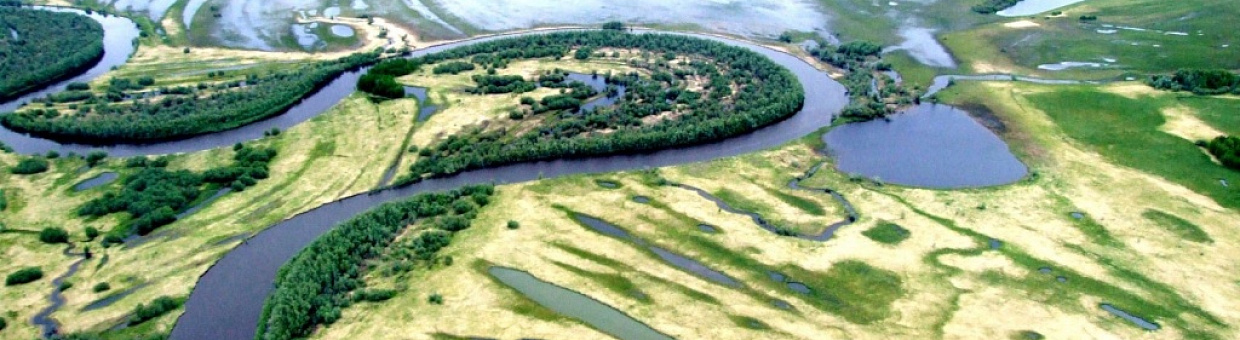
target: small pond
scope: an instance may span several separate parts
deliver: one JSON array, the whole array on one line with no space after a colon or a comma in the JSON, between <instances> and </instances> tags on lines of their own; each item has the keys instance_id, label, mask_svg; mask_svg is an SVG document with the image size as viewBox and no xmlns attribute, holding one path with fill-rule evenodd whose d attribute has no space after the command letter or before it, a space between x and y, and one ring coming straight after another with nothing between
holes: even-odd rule
<instances>
[{"instance_id":1,"label":"small pond","mask_svg":"<svg viewBox=\"0 0 1240 340\"><path fill-rule=\"evenodd\" d=\"M73 186L73 191L81 191L90 189L110 183L116 180L120 176L114 172L105 172L96 176L78 183Z\"/></svg>"},{"instance_id":2,"label":"small pond","mask_svg":"<svg viewBox=\"0 0 1240 340\"><path fill-rule=\"evenodd\" d=\"M356 34L353 28L347 25L336 24L329 27L332 34L338 37L352 37Z\"/></svg>"},{"instance_id":3,"label":"small pond","mask_svg":"<svg viewBox=\"0 0 1240 340\"><path fill-rule=\"evenodd\" d=\"M964 111L945 105L921 104L905 112L891 116L889 120L877 120L840 126L832 130L823 137L840 171L896 184L920 187L943 188L956 188L990 186L1011 183L1023 178L1029 170L1011 152L1003 140L974 120Z\"/></svg>"},{"instance_id":4,"label":"small pond","mask_svg":"<svg viewBox=\"0 0 1240 340\"><path fill-rule=\"evenodd\" d=\"M487 270L491 276L533 301L557 313L580 320L600 331L620 339L665 339L669 340L674 339L662 333L614 308L578 292L564 288L542 280L524 271L502 267L492 267Z\"/></svg>"}]
</instances>

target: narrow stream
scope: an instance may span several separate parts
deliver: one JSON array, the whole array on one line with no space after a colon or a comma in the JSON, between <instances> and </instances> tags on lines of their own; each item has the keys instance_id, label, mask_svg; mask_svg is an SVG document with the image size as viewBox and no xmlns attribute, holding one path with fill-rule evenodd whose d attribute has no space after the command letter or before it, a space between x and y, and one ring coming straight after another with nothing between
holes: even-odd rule
<instances>
[{"instance_id":1,"label":"narrow stream","mask_svg":"<svg viewBox=\"0 0 1240 340\"><path fill-rule=\"evenodd\" d=\"M49 297L50 305L40 311L31 318L31 323L41 328L42 338L50 338L59 333L59 324L51 315L64 305L65 301L60 286L67 279L73 276L78 270L81 264L90 258L88 255L83 253L72 253L73 245L68 245L62 253L67 256L81 256L81 258L70 265L69 269L63 274L55 278L51 283L53 290Z\"/></svg>"}]
</instances>

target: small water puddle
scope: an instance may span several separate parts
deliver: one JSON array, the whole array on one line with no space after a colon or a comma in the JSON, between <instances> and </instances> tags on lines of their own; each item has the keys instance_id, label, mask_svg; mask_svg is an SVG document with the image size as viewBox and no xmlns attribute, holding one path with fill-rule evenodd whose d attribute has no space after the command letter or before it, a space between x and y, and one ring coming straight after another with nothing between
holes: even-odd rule
<instances>
[{"instance_id":1,"label":"small water puddle","mask_svg":"<svg viewBox=\"0 0 1240 340\"><path fill-rule=\"evenodd\" d=\"M491 267L487 270L491 276L542 306L563 315L582 321L603 332L620 339L674 339L662 333L614 308L585 295L542 280L524 271L502 267Z\"/></svg>"},{"instance_id":2,"label":"small water puddle","mask_svg":"<svg viewBox=\"0 0 1240 340\"><path fill-rule=\"evenodd\" d=\"M90 189L110 183L116 180L119 176L119 174L115 172L105 172L96 176L78 183L73 186L73 191L81 191Z\"/></svg>"},{"instance_id":3,"label":"small water puddle","mask_svg":"<svg viewBox=\"0 0 1240 340\"><path fill-rule=\"evenodd\" d=\"M705 224L699 224L697 227L699 230L710 234L714 234L719 233L719 229L716 227L711 225Z\"/></svg>"},{"instance_id":4,"label":"small water puddle","mask_svg":"<svg viewBox=\"0 0 1240 340\"><path fill-rule=\"evenodd\" d=\"M646 196L642 196L638 195L639 196L633 196L632 199L634 202L644 204L648 204L651 200L650 198Z\"/></svg>"},{"instance_id":5,"label":"small water puddle","mask_svg":"<svg viewBox=\"0 0 1240 340\"><path fill-rule=\"evenodd\" d=\"M1114 315L1124 319L1146 330L1158 330L1161 328L1158 324L1134 315L1106 303L1100 305L1101 308Z\"/></svg>"},{"instance_id":6,"label":"small water puddle","mask_svg":"<svg viewBox=\"0 0 1240 340\"><path fill-rule=\"evenodd\" d=\"M340 37L352 37L356 34L353 28L347 25L342 25L336 24L338 25L332 25L330 28L331 33L335 36Z\"/></svg>"}]
</instances>

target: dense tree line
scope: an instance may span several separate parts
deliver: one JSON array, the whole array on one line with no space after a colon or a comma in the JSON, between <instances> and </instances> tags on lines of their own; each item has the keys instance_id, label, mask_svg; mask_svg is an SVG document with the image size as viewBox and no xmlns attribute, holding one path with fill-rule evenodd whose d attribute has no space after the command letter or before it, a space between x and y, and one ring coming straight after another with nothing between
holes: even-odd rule
<instances>
[{"instance_id":1,"label":"dense tree line","mask_svg":"<svg viewBox=\"0 0 1240 340\"><path fill-rule=\"evenodd\" d=\"M985 0L985 2L971 7L971 11L981 14L992 14L1011 7L1023 0Z\"/></svg>"},{"instance_id":2,"label":"dense tree line","mask_svg":"<svg viewBox=\"0 0 1240 340\"><path fill-rule=\"evenodd\" d=\"M11 98L36 89L41 86L69 77L90 67L103 56L103 29L99 23L85 16L74 14L5 6L0 6L0 76L0 100Z\"/></svg>"},{"instance_id":3,"label":"dense tree line","mask_svg":"<svg viewBox=\"0 0 1240 340\"><path fill-rule=\"evenodd\" d=\"M477 207L487 204L494 189L490 186L470 186L448 192L422 194L406 200L381 205L336 226L302 250L280 269L275 280L276 290L267 300L260 318L256 339L269 340L280 340L306 337L320 324L330 324L340 317L341 309L355 300L379 299L391 293L364 291L358 296L349 296L362 285L362 268L365 260L376 257L391 247L396 236L416 220L428 221L434 228L409 239L398 252L410 253L414 257L429 258L440 249L450 243L453 232L466 228L477 213Z\"/></svg>"},{"instance_id":4,"label":"dense tree line","mask_svg":"<svg viewBox=\"0 0 1240 340\"><path fill-rule=\"evenodd\" d=\"M102 100L88 99L88 105L81 105L78 112L63 114L54 109L31 109L12 114L0 115L0 122L15 130L54 139L83 143L114 143L118 141L141 141L179 138L231 129L282 113L344 72L374 62L378 56L378 52L354 55L337 60L321 62L294 70L278 71L263 75L250 75L245 80L222 84L217 89L201 95L191 90L171 90L154 100L139 98L126 102L125 90L147 86L142 78L135 81L125 79L112 83Z\"/></svg>"},{"instance_id":5,"label":"dense tree line","mask_svg":"<svg viewBox=\"0 0 1240 340\"><path fill-rule=\"evenodd\" d=\"M206 170L202 174L184 170L169 171L165 168L167 160L148 160L142 156L125 161L127 167L138 168L136 173L126 176L122 182L123 186L116 192L109 192L98 198L88 201L77 209L77 215L87 217L100 217L115 213L126 212L131 218L110 231L103 241L105 246L119 242L133 233L144 235L160 227L176 221L178 213L188 208L209 188L228 187L235 191L240 191L268 177L268 164L276 153L272 148L255 148L238 145L235 149L234 163L228 166Z\"/></svg>"},{"instance_id":6,"label":"dense tree line","mask_svg":"<svg viewBox=\"0 0 1240 340\"><path fill-rule=\"evenodd\" d=\"M622 153L635 153L715 141L742 134L791 116L802 107L804 95L794 76L784 68L755 52L713 41L676 35L654 34L633 34L607 30L540 34L482 42L420 57L413 61L401 61L402 65L426 65L463 59L485 63L487 68L504 67L510 60L536 58L562 59L572 49L641 49L663 58L650 61L634 60L634 66L661 71L647 79L634 74L609 76L608 83L627 86L627 93L615 106L579 113L575 112L582 102L570 92L545 98L536 105L525 104L528 115L546 111L554 115L541 127L514 138L505 137L502 133L476 131L464 136L453 136L421 151L423 155L412 167L413 176L403 181L415 181L427 176L440 176L467 170L516 162ZM686 77L697 74L710 79L702 93L683 89ZM677 117L646 125L641 124L641 118L672 111L682 113ZM669 61L679 54L709 61L694 60L682 69L673 69ZM588 131L614 129L611 133L593 135ZM404 74L392 73L384 76L398 77ZM412 72L416 67L398 68Z\"/></svg>"},{"instance_id":7,"label":"dense tree line","mask_svg":"<svg viewBox=\"0 0 1240 340\"><path fill-rule=\"evenodd\" d=\"M1160 89L1175 91L1187 91L1201 95L1211 95L1231 93L1240 94L1240 76L1227 70L1216 69L1212 70L1190 69L1177 70L1173 75L1156 75L1151 77L1148 82L1150 86Z\"/></svg>"},{"instance_id":8,"label":"dense tree line","mask_svg":"<svg viewBox=\"0 0 1240 340\"><path fill-rule=\"evenodd\" d=\"M1206 147L1211 154L1216 158L1225 166L1236 170L1240 170L1240 137L1232 136L1220 136L1206 143Z\"/></svg>"}]
</instances>

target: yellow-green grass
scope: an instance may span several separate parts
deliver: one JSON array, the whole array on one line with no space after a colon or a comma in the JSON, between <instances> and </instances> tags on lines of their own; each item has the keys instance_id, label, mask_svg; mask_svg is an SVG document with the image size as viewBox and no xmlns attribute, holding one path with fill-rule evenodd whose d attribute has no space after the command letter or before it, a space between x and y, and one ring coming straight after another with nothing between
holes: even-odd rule
<instances>
[{"instance_id":1,"label":"yellow-green grass","mask_svg":"<svg viewBox=\"0 0 1240 340\"><path fill-rule=\"evenodd\" d=\"M1234 337L1240 291L1231 276L1237 234L1228 227L1238 213L1169 180L1111 162L1104 154L1073 139L1049 115L1033 106L1025 96L1060 89L1052 86L1005 83L966 83L952 89L942 98L987 106L1009 127L1007 138L1038 175L1017 183L993 188L941 191L857 183L827 167L803 184L838 189L861 213L861 218L824 243L781 237L758 228L747 216L727 213L689 190L659 185L659 178L701 187L779 186L820 160L809 137L776 149L710 162L650 170L562 178L499 187L494 203L483 210L473 228L461 233L444 254L453 256L457 265L417 271L405 278L367 276L368 283L381 287L403 285L408 288L391 301L350 307L341 321L316 333L315 338L433 338L444 335L498 337L604 336L584 325L552 314L490 279L483 269L490 264L513 267L607 303L662 332L680 338L753 338L780 334L780 338L1005 338L1031 330L1055 339L1080 337L1143 339ZM859 305L876 313L826 309L766 278L764 270L777 270L800 280L819 278L857 262L896 275L903 289L888 306L880 298ZM588 230L568 217L562 208L599 217L654 245L690 257L743 282L742 289L715 284L664 263L637 245ZM863 232L886 223L898 224L911 232L897 247L871 240ZM1106 302L1162 325L1161 331L1147 332L1098 308ZM748 189L765 206L791 215L814 216L758 188ZM1171 227L1141 215L1153 207L1184 222ZM1194 225L1215 242L1186 242L1184 225ZM797 311L779 311L765 297L787 300ZM438 292L448 300L443 306L426 304L426 295ZM718 226L719 234L700 233L695 223ZM634 194L652 198L650 205L631 201ZM602 188L597 181L619 182L618 188ZM1068 213L1082 211L1088 218L1079 222ZM1003 242L996 251L988 247L990 238ZM508 220L520 221L519 230L505 227ZM819 287L840 287L836 284L808 282ZM761 320L765 326L744 322L750 318ZM639 289L647 299L632 296Z\"/></svg>"}]
</instances>

